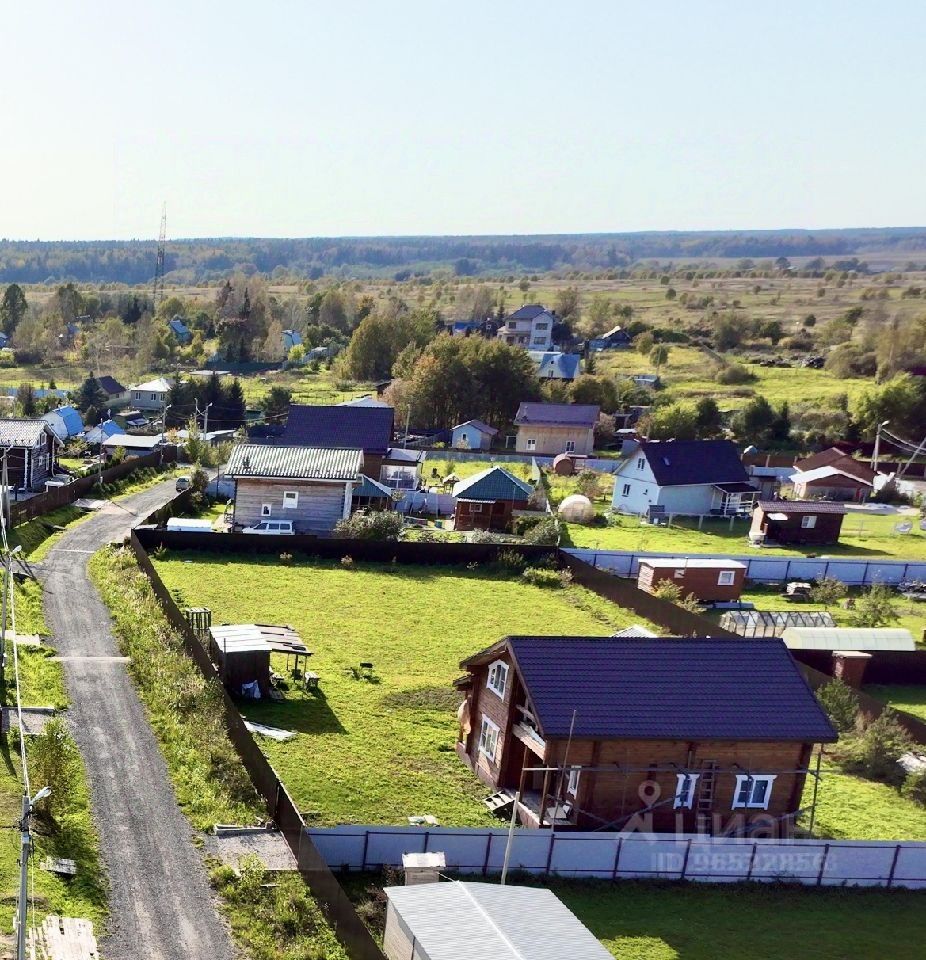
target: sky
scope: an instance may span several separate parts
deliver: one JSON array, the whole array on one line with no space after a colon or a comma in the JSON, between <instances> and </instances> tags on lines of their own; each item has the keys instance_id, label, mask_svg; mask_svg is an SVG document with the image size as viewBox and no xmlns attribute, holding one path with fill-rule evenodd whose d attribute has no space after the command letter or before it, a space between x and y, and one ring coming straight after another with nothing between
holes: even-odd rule
<instances>
[{"instance_id":1,"label":"sky","mask_svg":"<svg viewBox=\"0 0 926 960\"><path fill-rule=\"evenodd\" d=\"M657 230L913 226L926 224L926 124L921 113L926 82L926 5L908 0L761 4L730 0L644 4L622 0L419 2L284 0L159 0L155 3L100 0L5 2L0 83L0 237L15 239L131 239L157 236L162 203L167 202L168 237L570 233Z\"/></svg>"}]
</instances>

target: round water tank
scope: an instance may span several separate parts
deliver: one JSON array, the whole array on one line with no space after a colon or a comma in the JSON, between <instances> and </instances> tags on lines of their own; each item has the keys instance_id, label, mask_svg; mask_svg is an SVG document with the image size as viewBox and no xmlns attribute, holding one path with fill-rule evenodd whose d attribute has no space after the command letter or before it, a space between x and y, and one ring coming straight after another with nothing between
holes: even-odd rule
<instances>
[{"instance_id":1,"label":"round water tank","mask_svg":"<svg viewBox=\"0 0 926 960\"><path fill-rule=\"evenodd\" d=\"M591 501L586 496L579 494L574 494L565 498L561 503L557 511L567 522L588 523L594 517L595 511Z\"/></svg>"},{"instance_id":2,"label":"round water tank","mask_svg":"<svg viewBox=\"0 0 926 960\"><path fill-rule=\"evenodd\" d=\"M561 476L569 476L574 474L575 470L575 462L568 454L562 453L554 458L552 466L554 473Z\"/></svg>"}]
</instances>

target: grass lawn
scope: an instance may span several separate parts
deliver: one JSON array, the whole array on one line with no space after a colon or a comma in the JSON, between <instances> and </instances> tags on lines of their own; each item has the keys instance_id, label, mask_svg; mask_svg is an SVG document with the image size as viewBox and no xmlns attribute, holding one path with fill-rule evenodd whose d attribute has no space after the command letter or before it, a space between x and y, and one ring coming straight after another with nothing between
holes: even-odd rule
<instances>
[{"instance_id":1,"label":"grass lawn","mask_svg":"<svg viewBox=\"0 0 926 960\"><path fill-rule=\"evenodd\" d=\"M858 556L868 559L879 557L917 560L926 558L926 533L917 528L907 534L894 533L894 525L907 516L850 513L844 520L842 535L838 544L825 546L783 547L778 546L756 547L750 545L747 538L750 522L745 520L730 523L729 519L705 519L699 531L696 518L676 517L671 526L655 526L641 523L637 516L611 514L607 526L587 526L576 524L564 524L564 546L608 550L674 552L680 555L715 552L762 555L783 555L798 556L810 554L833 556Z\"/></svg>"},{"instance_id":2,"label":"grass lawn","mask_svg":"<svg viewBox=\"0 0 926 960\"><path fill-rule=\"evenodd\" d=\"M884 701L899 710L905 711L926 721L926 685L882 685L872 684L863 686L864 692L876 698Z\"/></svg>"},{"instance_id":3,"label":"grass lawn","mask_svg":"<svg viewBox=\"0 0 926 960\"><path fill-rule=\"evenodd\" d=\"M351 570L336 562L307 560L284 566L275 558L169 553L153 562L182 605L209 606L215 622L287 623L296 628L314 654L309 667L321 676L321 694L312 696L291 689L285 702L243 705L249 718L298 733L288 744L262 739L261 745L300 806L318 823L403 823L408 815L432 813L448 825L496 824L479 801L487 792L455 754L458 698L450 683L460 674L459 661L510 633L605 635L640 619L576 586L559 591L534 587L491 571L460 568L355 564ZM374 663L374 682L354 678L351 670L364 660ZM282 657L275 668L283 673Z\"/></svg>"},{"instance_id":4,"label":"grass lawn","mask_svg":"<svg viewBox=\"0 0 926 960\"><path fill-rule=\"evenodd\" d=\"M248 407L259 405L272 387L279 386L291 390L293 402L305 404L322 405L338 404L344 401L375 392L371 384L352 383L349 389L340 389L348 383L339 380L322 365L316 374L306 367L282 371L272 371L251 375L243 375L239 377Z\"/></svg>"},{"instance_id":5,"label":"grass lawn","mask_svg":"<svg viewBox=\"0 0 926 960\"><path fill-rule=\"evenodd\" d=\"M422 467L422 477L426 483L435 482L432 471L436 469L438 477L442 478L452 473L462 480L482 472L491 467L498 466L506 470L518 478L526 481L530 481L531 462L511 461L496 461L491 463L484 461L456 460L452 452L448 452L447 456L443 458L428 455Z\"/></svg>"}]
</instances>

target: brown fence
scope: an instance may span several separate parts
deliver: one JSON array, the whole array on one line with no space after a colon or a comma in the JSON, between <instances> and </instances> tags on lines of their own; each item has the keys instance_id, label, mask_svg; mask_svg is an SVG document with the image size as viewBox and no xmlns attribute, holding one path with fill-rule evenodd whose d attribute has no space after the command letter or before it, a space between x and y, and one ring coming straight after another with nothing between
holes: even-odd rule
<instances>
[{"instance_id":1,"label":"brown fence","mask_svg":"<svg viewBox=\"0 0 926 960\"><path fill-rule=\"evenodd\" d=\"M173 446L167 446L161 450L139 457L129 459L88 476L80 478L65 486L52 488L27 500L11 504L11 519L14 526L50 512L91 494L98 483L110 483L123 478L140 469L147 467L156 467L177 461L177 449Z\"/></svg>"},{"instance_id":2,"label":"brown fence","mask_svg":"<svg viewBox=\"0 0 926 960\"><path fill-rule=\"evenodd\" d=\"M293 800L248 730L237 707L223 686L216 668L151 563L141 539L149 531L141 530L130 535L130 545L141 569L147 577L168 621L183 639L185 649L206 679L215 683L222 690L225 721L228 734L269 814L282 832L296 859L297 865L315 897L321 904L334 931L353 960L385 960L384 954L357 914L353 905L320 854L306 831L306 825Z\"/></svg>"}]
</instances>

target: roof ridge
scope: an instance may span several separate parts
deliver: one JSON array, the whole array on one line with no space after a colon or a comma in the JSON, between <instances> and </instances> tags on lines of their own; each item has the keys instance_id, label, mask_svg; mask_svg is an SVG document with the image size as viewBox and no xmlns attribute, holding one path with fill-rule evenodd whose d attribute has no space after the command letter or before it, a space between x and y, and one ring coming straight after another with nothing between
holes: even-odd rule
<instances>
[{"instance_id":1,"label":"roof ridge","mask_svg":"<svg viewBox=\"0 0 926 960\"><path fill-rule=\"evenodd\" d=\"M470 901L477 910L486 920L490 926L499 937L511 951L516 960L529 960L511 941L505 934L493 918L482 906L476 899L468 888L469 884L465 882L457 881L452 881L459 884Z\"/></svg>"}]
</instances>

